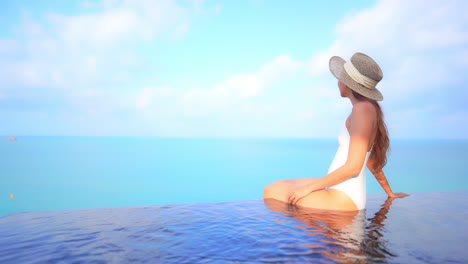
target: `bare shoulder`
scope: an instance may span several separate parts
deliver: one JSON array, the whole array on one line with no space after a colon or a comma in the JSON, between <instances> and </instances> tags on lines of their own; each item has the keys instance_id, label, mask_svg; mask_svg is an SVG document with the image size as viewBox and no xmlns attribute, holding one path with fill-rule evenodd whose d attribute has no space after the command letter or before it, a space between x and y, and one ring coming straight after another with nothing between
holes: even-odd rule
<instances>
[{"instance_id":1,"label":"bare shoulder","mask_svg":"<svg viewBox=\"0 0 468 264\"><path fill-rule=\"evenodd\" d=\"M377 113L375 106L370 102L366 101L362 101L357 103L353 106L352 113L354 116L358 116L360 117L373 119L376 117Z\"/></svg>"},{"instance_id":2,"label":"bare shoulder","mask_svg":"<svg viewBox=\"0 0 468 264\"><path fill-rule=\"evenodd\" d=\"M350 121L350 131L363 131L370 132L375 125L375 123L377 120L377 112L375 106L370 102L365 101L354 104L351 115Z\"/></svg>"}]
</instances>

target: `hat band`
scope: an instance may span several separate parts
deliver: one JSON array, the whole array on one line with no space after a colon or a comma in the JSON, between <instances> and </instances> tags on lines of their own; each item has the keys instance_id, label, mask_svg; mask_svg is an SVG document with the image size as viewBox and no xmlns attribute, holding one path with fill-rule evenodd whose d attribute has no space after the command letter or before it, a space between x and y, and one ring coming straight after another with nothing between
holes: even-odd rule
<instances>
[{"instance_id":1,"label":"hat band","mask_svg":"<svg viewBox=\"0 0 468 264\"><path fill-rule=\"evenodd\" d=\"M344 68L348 75L355 81L360 84L369 89L374 89L378 82L367 77L361 74L355 67L352 63L353 62L349 61L344 63Z\"/></svg>"}]
</instances>

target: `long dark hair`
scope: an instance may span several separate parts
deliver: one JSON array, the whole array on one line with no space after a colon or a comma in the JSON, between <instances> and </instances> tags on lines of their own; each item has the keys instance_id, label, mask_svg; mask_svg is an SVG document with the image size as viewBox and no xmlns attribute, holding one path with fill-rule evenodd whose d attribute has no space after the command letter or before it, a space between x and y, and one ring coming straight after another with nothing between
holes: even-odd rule
<instances>
[{"instance_id":1,"label":"long dark hair","mask_svg":"<svg viewBox=\"0 0 468 264\"><path fill-rule=\"evenodd\" d=\"M375 140L373 148L369 158L373 167L373 173L380 172L387 163L387 153L390 149L389 135L384 119L384 115L380 105L377 101L368 98L352 90L351 90L355 98L359 101L368 101L372 103L375 107L377 111L377 131Z\"/></svg>"}]
</instances>

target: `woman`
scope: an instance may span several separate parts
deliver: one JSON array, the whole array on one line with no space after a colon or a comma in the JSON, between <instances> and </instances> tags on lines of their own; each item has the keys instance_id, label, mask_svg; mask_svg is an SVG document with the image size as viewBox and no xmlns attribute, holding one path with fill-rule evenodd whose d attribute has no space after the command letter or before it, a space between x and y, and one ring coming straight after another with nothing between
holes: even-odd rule
<instances>
[{"instance_id":1,"label":"woman","mask_svg":"<svg viewBox=\"0 0 468 264\"><path fill-rule=\"evenodd\" d=\"M381 108L377 101L383 100L383 96L376 86L383 77L382 71L376 62L366 54L360 53L355 53L348 62L339 57L335 56L330 59L329 66L331 72L337 78L341 96L349 98L353 106L352 112L347 119L339 138L340 145L334 159L326 176L321 178L311 178L277 181L265 187L264 194L264 199L271 198L292 204L306 207L330 210L353 211L365 209L366 196L365 165L371 171L389 196L395 198L409 196L404 193L393 193L382 170L386 163L386 154L389 147L389 139Z\"/></svg>"}]
</instances>

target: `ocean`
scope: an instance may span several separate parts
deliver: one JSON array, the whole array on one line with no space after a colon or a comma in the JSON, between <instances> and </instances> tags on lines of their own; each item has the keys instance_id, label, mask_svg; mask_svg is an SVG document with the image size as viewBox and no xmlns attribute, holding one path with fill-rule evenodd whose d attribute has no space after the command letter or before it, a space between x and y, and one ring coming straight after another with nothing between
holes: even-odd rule
<instances>
[{"instance_id":1,"label":"ocean","mask_svg":"<svg viewBox=\"0 0 468 264\"><path fill-rule=\"evenodd\" d=\"M161 138L139 137L18 137L17 141L0 140L0 217L9 213L86 208L103 208L190 203L261 199L264 186L276 180L325 176L339 144L336 139L237 138ZM457 190L468 189L468 179L465 166L468 155L468 140L392 140L387 166L383 169L394 192L415 192ZM380 194L384 192L371 173L367 170L367 193Z\"/></svg>"}]
</instances>

